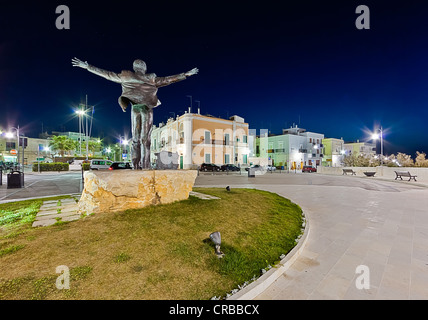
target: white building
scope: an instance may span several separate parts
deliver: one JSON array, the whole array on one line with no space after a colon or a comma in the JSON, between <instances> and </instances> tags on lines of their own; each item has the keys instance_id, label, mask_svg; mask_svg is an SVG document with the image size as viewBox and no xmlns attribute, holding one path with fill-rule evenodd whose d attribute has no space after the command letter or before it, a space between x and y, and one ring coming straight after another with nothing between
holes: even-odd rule
<instances>
[{"instance_id":1,"label":"white building","mask_svg":"<svg viewBox=\"0 0 428 320\"><path fill-rule=\"evenodd\" d=\"M324 138L324 134L310 132L296 126L284 130L282 135L269 136L266 134L258 139L258 142L256 148L256 154L260 157L264 158L267 157L273 166L283 166L290 169L298 169L306 165L309 166L320 166L323 156L323 146L322 141Z\"/></svg>"}]
</instances>

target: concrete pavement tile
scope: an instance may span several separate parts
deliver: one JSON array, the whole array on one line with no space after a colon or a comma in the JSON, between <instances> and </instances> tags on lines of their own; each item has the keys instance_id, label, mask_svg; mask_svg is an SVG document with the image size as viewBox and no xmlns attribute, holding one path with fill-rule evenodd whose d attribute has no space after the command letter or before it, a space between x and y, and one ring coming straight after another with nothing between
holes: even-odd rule
<instances>
[{"instance_id":1,"label":"concrete pavement tile","mask_svg":"<svg viewBox=\"0 0 428 320\"><path fill-rule=\"evenodd\" d=\"M62 217L61 221L68 222L76 221L80 219L82 217L79 215L72 215L68 216Z\"/></svg>"},{"instance_id":2,"label":"concrete pavement tile","mask_svg":"<svg viewBox=\"0 0 428 320\"><path fill-rule=\"evenodd\" d=\"M33 228L40 227L45 227L50 226L56 223L58 221L55 219L46 219L48 220L35 221L32 226Z\"/></svg>"},{"instance_id":3,"label":"concrete pavement tile","mask_svg":"<svg viewBox=\"0 0 428 320\"><path fill-rule=\"evenodd\" d=\"M414 272L412 270L411 274L410 293L410 299L421 299L426 300L428 296L428 267L426 264L425 266L425 272L421 272L418 270Z\"/></svg>"},{"instance_id":4,"label":"concrete pavement tile","mask_svg":"<svg viewBox=\"0 0 428 320\"><path fill-rule=\"evenodd\" d=\"M330 299L343 299L351 284L351 282L349 279L345 279L339 276L329 274L321 281L315 291Z\"/></svg>"},{"instance_id":5,"label":"concrete pavement tile","mask_svg":"<svg viewBox=\"0 0 428 320\"><path fill-rule=\"evenodd\" d=\"M357 266L361 265L363 261L364 260L360 257L351 255L346 255L345 253L333 267L330 272L331 275L337 276L350 281L354 279L355 277L355 273Z\"/></svg>"}]
</instances>

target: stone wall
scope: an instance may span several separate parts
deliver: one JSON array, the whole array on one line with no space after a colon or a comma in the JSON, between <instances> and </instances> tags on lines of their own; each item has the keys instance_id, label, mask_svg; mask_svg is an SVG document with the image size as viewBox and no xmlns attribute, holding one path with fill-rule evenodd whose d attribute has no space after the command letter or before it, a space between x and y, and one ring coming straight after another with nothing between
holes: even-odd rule
<instances>
[{"instance_id":1,"label":"stone wall","mask_svg":"<svg viewBox=\"0 0 428 320\"><path fill-rule=\"evenodd\" d=\"M171 170L158 171L152 170L143 171L125 170L120 170L116 171L89 171L85 173L84 180L84 189L79 204L79 213L89 214L94 213L113 212L141 208L152 205L165 204L188 199L189 195L193 188L197 175L197 171L189 170L179 170L175 171Z\"/></svg>"}]
</instances>

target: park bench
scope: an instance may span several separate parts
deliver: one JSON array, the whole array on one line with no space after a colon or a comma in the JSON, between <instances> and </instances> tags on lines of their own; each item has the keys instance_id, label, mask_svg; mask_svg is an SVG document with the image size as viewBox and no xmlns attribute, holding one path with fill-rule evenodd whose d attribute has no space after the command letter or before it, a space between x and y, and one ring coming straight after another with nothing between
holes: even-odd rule
<instances>
[{"instance_id":1,"label":"park bench","mask_svg":"<svg viewBox=\"0 0 428 320\"><path fill-rule=\"evenodd\" d=\"M351 169L343 169L343 175L348 175L346 174L351 173L351 175L356 175L356 173Z\"/></svg>"},{"instance_id":2,"label":"park bench","mask_svg":"<svg viewBox=\"0 0 428 320\"><path fill-rule=\"evenodd\" d=\"M416 177L418 176L414 175L411 175L410 172L406 171L395 171L396 175L395 181L396 180L399 178L402 180L403 180L402 177L407 177L410 179L407 181L411 181L413 179L415 181L416 181Z\"/></svg>"}]
</instances>

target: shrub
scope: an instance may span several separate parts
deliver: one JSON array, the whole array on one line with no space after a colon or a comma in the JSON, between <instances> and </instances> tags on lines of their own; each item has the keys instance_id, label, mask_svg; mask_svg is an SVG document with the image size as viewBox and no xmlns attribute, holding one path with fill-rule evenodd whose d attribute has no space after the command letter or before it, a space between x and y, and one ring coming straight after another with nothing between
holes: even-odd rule
<instances>
[{"instance_id":1,"label":"shrub","mask_svg":"<svg viewBox=\"0 0 428 320\"><path fill-rule=\"evenodd\" d=\"M40 172L57 171L59 172L64 171L69 171L69 164L67 163L40 163ZM38 163L34 163L33 166L32 171L34 172L38 172Z\"/></svg>"},{"instance_id":2,"label":"shrub","mask_svg":"<svg viewBox=\"0 0 428 320\"><path fill-rule=\"evenodd\" d=\"M82 163L83 170L85 171L89 171L90 169L90 163Z\"/></svg>"}]
</instances>

